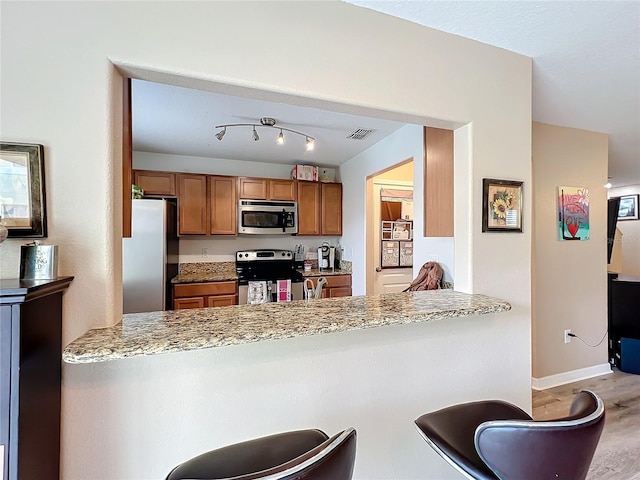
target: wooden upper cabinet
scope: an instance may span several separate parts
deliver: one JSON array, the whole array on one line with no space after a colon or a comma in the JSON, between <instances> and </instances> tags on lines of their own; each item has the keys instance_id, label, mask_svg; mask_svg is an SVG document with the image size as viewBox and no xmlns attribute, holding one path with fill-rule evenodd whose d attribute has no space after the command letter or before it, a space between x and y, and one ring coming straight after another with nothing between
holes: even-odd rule
<instances>
[{"instance_id":1,"label":"wooden upper cabinet","mask_svg":"<svg viewBox=\"0 0 640 480\"><path fill-rule=\"evenodd\" d=\"M321 183L321 235L331 235L342 236L342 184L338 183Z\"/></svg>"},{"instance_id":2,"label":"wooden upper cabinet","mask_svg":"<svg viewBox=\"0 0 640 480\"><path fill-rule=\"evenodd\" d=\"M193 174L178 174L179 207L178 218L178 234L183 235L187 234L206 235L208 231L208 223L207 175Z\"/></svg>"},{"instance_id":3,"label":"wooden upper cabinet","mask_svg":"<svg viewBox=\"0 0 640 480\"><path fill-rule=\"evenodd\" d=\"M316 182L297 181L298 210L298 235L320 235L321 229L321 185Z\"/></svg>"},{"instance_id":4,"label":"wooden upper cabinet","mask_svg":"<svg viewBox=\"0 0 640 480\"><path fill-rule=\"evenodd\" d=\"M268 179L267 183L268 185L268 199L271 200L296 201L296 183L292 180Z\"/></svg>"},{"instance_id":5,"label":"wooden upper cabinet","mask_svg":"<svg viewBox=\"0 0 640 480\"><path fill-rule=\"evenodd\" d=\"M294 180L280 179L255 178L251 177L239 177L238 183L239 193L238 198L243 199L276 200L291 201L296 201L296 193L295 184Z\"/></svg>"},{"instance_id":6,"label":"wooden upper cabinet","mask_svg":"<svg viewBox=\"0 0 640 480\"><path fill-rule=\"evenodd\" d=\"M172 172L141 170L134 170L134 179L133 183L142 189L145 196L176 196L176 174Z\"/></svg>"},{"instance_id":7,"label":"wooden upper cabinet","mask_svg":"<svg viewBox=\"0 0 640 480\"><path fill-rule=\"evenodd\" d=\"M266 200L268 191L267 188L267 179L246 177L239 177L238 184L239 182L239 198L246 199L259 199Z\"/></svg>"},{"instance_id":8,"label":"wooden upper cabinet","mask_svg":"<svg viewBox=\"0 0 640 480\"><path fill-rule=\"evenodd\" d=\"M210 234L215 235L237 235L237 213L236 190L236 177L222 176L209 176L210 222Z\"/></svg>"},{"instance_id":9,"label":"wooden upper cabinet","mask_svg":"<svg viewBox=\"0 0 640 480\"><path fill-rule=\"evenodd\" d=\"M453 164L454 144L453 131L429 127L424 127L424 237L454 237L454 192L453 187L454 177Z\"/></svg>"}]
</instances>

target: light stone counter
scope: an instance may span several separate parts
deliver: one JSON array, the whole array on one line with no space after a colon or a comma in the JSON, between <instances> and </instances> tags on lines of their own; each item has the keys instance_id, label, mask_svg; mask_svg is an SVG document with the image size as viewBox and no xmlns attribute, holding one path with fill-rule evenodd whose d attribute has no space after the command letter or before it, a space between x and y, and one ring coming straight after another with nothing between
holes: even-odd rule
<instances>
[{"instance_id":1,"label":"light stone counter","mask_svg":"<svg viewBox=\"0 0 640 480\"><path fill-rule=\"evenodd\" d=\"M156 312L123 315L123 321L111 327L91 330L67 346L63 353L63 360L68 363L91 363L133 357L211 348L240 344L377 327L389 325L431 321L455 317L486 314L511 310L511 305L505 301L482 295L473 295L447 290L436 290L391 294L345 297L305 301Z\"/></svg>"}]
</instances>

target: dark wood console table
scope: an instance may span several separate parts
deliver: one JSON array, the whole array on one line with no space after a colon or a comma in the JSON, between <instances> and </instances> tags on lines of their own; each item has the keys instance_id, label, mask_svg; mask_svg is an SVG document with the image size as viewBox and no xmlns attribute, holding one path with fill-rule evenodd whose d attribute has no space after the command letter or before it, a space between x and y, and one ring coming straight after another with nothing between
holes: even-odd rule
<instances>
[{"instance_id":1,"label":"dark wood console table","mask_svg":"<svg viewBox=\"0 0 640 480\"><path fill-rule=\"evenodd\" d=\"M2 480L59 479L61 356L62 296L74 277L60 277L54 280L28 280L8 279L0 280L0 450L3 454Z\"/></svg>"}]
</instances>

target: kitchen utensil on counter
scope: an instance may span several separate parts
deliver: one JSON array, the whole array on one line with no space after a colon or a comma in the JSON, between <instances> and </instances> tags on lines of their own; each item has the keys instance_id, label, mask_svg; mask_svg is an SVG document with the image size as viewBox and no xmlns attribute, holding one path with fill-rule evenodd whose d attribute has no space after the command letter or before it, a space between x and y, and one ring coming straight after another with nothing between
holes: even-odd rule
<instances>
[{"instance_id":1,"label":"kitchen utensil on counter","mask_svg":"<svg viewBox=\"0 0 640 480\"><path fill-rule=\"evenodd\" d=\"M327 269L330 268L330 251L331 247L329 243L325 241L318 249L318 266L319 270Z\"/></svg>"},{"instance_id":2,"label":"kitchen utensil on counter","mask_svg":"<svg viewBox=\"0 0 640 480\"><path fill-rule=\"evenodd\" d=\"M322 298L322 288L327 282L326 278L320 276L317 280L315 287L313 282L314 281L308 278L304 280L304 286L305 298L307 300L318 299Z\"/></svg>"}]
</instances>

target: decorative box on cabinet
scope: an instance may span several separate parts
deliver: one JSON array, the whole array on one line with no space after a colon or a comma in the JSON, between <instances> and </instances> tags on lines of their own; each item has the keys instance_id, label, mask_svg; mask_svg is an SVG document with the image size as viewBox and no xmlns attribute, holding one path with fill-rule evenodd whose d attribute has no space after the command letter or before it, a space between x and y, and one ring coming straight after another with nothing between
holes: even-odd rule
<instances>
[{"instance_id":1,"label":"decorative box on cabinet","mask_svg":"<svg viewBox=\"0 0 640 480\"><path fill-rule=\"evenodd\" d=\"M2 480L35 480L59 478L60 453L61 355L62 296L74 277L61 277L54 280L22 280L12 279L0 280L0 445L4 451Z\"/></svg>"},{"instance_id":2,"label":"decorative box on cabinet","mask_svg":"<svg viewBox=\"0 0 640 480\"><path fill-rule=\"evenodd\" d=\"M225 306L238 304L238 290L236 281L218 281L216 282L211 282L180 284L174 285L173 289L174 309L183 309Z\"/></svg>"}]
</instances>

